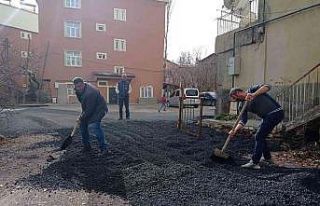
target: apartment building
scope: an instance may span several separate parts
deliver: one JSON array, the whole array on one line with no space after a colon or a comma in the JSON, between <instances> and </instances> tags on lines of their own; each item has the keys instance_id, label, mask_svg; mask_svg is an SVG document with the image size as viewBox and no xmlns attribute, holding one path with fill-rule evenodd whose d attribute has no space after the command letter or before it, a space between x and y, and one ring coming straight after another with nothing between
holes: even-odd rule
<instances>
[{"instance_id":1,"label":"apartment building","mask_svg":"<svg viewBox=\"0 0 320 206\"><path fill-rule=\"evenodd\" d=\"M166 2L155 0L65 0L54 1L50 0L38 0L39 10L39 34L41 38L41 44L45 45L49 41L49 50L44 74L44 78L51 82L52 89L51 93L58 103L70 103L75 101L74 96L73 86L70 80L75 76L81 76L88 82L94 84L98 87L108 103L116 103L115 87L122 73L126 73L132 84L131 102L141 103L146 102L153 102L160 97L164 76L163 67L163 59L165 24L165 16Z\"/></svg>"},{"instance_id":2,"label":"apartment building","mask_svg":"<svg viewBox=\"0 0 320 206\"><path fill-rule=\"evenodd\" d=\"M31 49L36 49L41 59L38 76L47 86L47 92L51 97L53 102L62 103L72 103L76 101L71 79L76 76L80 76L88 82L97 86L109 104L113 104L117 102L115 87L120 78L122 73L126 73L132 84L132 90L130 101L136 103L148 103L155 102L160 96L162 92L162 84L164 80L163 56L164 50L164 40L167 2L162 0L54 0L37 0L38 18L36 22L38 27L29 32L6 25L5 26L10 32L10 36L15 33L24 32L33 38L27 40Z\"/></svg>"}]
</instances>

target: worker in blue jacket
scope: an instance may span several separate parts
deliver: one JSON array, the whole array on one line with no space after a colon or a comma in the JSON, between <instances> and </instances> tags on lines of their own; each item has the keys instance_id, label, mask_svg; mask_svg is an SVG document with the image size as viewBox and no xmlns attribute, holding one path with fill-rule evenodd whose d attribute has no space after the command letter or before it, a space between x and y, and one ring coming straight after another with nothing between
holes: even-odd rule
<instances>
[{"instance_id":1,"label":"worker in blue jacket","mask_svg":"<svg viewBox=\"0 0 320 206\"><path fill-rule=\"evenodd\" d=\"M124 73L122 73L121 80L117 83L116 92L118 95L119 113L119 120L122 120L123 118L123 104L125 107L126 111L126 119L130 119L129 102L129 94L130 94L132 90L130 82L127 78L127 75Z\"/></svg>"},{"instance_id":2,"label":"worker in blue jacket","mask_svg":"<svg viewBox=\"0 0 320 206\"><path fill-rule=\"evenodd\" d=\"M240 102L240 108L244 105L244 101L248 101L247 107L245 108L244 112L241 117L240 121L237 125L235 129L230 131L229 133L233 138L237 132L247 123L248 117L248 112L254 113L262 119L260 126L255 135L255 145L253 153L250 161L246 164L242 165L242 167L247 168L260 169L259 163L261 159L262 155L266 161L271 162L271 155L267 145L266 138L272 131L274 127L282 121L284 117L284 112L282 108L277 101L272 98L267 92L271 89L271 86L267 84L261 84L252 86L246 91L239 88L231 88L229 95L232 101L236 101Z\"/></svg>"}]
</instances>

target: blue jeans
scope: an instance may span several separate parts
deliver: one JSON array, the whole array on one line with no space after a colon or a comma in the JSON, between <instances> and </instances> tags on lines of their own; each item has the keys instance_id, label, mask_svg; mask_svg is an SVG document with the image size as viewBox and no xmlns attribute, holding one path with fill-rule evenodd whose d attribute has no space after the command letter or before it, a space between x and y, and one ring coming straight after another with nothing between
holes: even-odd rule
<instances>
[{"instance_id":1,"label":"blue jeans","mask_svg":"<svg viewBox=\"0 0 320 206\"><path fill-rule=\"evenodd\" d=\"M267 137L269 133L271 133L274 127L281 122L284 117L284 113L283 110L269 114L263 119L257 132L255 136L255 144L254 151L252 157L253 163L258 164L263 153L265 159L270 159L271 157L270 151L267 145L266 141L266 137Z\"/></svg>"},{"instance_id":2,"label":"blue jeans","mask_svg":"<svg viewBox=\"0 0 320 206\"><path fill-rule=\"evenodd\" d=\"M98 141L100 150L102 151L106 150L107 146L104 133L101 127L101 122L96 122L88 124L84 122L81 122L80 125L80 130L81 132L83 145L86 147L90 147L90 142L89 137L90 139L89 131L95 134L96 137Z\"/></svg>"},{"instance_id":3,"label":"blue jeans","mask_svg":"<svg viewBox=\"0 0 320 206\"><path fill-rule=\"evenodd\" d=\"M163 111L165 111L167 107L167 103L160 103L159 106L158 112L159 111L160 112L163 108Z\"/></svg>"}]
</instances>

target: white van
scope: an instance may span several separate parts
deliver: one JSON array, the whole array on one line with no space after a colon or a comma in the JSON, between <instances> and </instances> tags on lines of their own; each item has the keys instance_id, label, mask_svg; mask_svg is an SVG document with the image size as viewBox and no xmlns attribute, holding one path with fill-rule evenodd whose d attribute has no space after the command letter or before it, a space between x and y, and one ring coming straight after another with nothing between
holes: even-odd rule
<instances>
[{"instance_id":1,"label":"white van","mask_svg":"<svg viewBox=\"0 0 320 206\"><path fill-rule=\"evenodd\" d=\"M193 106L196 108L200 105L199 92L200 91L196 88L185 88L184 87L182 96L183 98L183 102L184 106ZM181 96L180 93L180 89L176 89L170 96L168 99L169 106L172 106L179 107L179 97Z\"/></svg>"}]
</instances>

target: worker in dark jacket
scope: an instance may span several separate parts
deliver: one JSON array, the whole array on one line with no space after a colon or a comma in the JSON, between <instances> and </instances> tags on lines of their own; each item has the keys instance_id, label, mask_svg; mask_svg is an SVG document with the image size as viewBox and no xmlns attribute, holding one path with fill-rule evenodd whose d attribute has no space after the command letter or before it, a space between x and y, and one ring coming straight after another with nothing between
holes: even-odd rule
<instances>
[{"instance_id":1,"label":"worker in dark jacket","mask_svg":"<svg viewBox=\"0 0 320 206\"><path fill-rule=\"evenodd\" d=\"M281 122L284 117L284 112L279 103L274 100L267 92L271 89L271 86L266 84L251 86L247 91L243 91L243 90L239 88L235 88L231 89L229 95L232 101L240 101L240 108L244 105L244 101L248 101L248 104L243 113L239 122L234 131L231 130L229 133L232 137L247 123L248 117L248 112L254 113L259 116L262 120L260 126L255 135L255 145L254 149L253 154L249 163L242 165L242 167L247 168L260 169L259 163L261 159L262 155L266 161L271 161L271 155L267 145L266 138L272 131L275 126Z\"/></svg>"},{"instance_id":2,"label":"worker in dark jacket","mask_svg":"<svg viewBox=\"0 0 320 206\"><path fill-rule=\"evenodd\" d=\"M89 130L93 130L99 143L101 153L105 153L107 150L107 146L104 133L101 127L101 121L104 116L108 110L106 103L103 96L102 96L97 88L87 83L84 83L84 80L80 77L75 77L73 80L77 97L81 104L82 112L79 117L80 127L82 137L82 141L84 146L84 151L90 151L91 149L89 138Z\"/></svg>"},{"instance_id":3,"label":"worker in dark jacket","mask_svg":"<svg viewBox=\"0 0 320 206\"><path fill-rule=\"evenodd\" d=\"M130 94L132 89L131 86L130 82L127 78L126 74L124 73L122 73L122 75L121 80L117 83L116 92L118 94L119 112L119 120L122 120L123 118L123 105L125 106L126 112L126 119L130 119L129 102L129 94Z\"/></svg>"}]
</instances>

